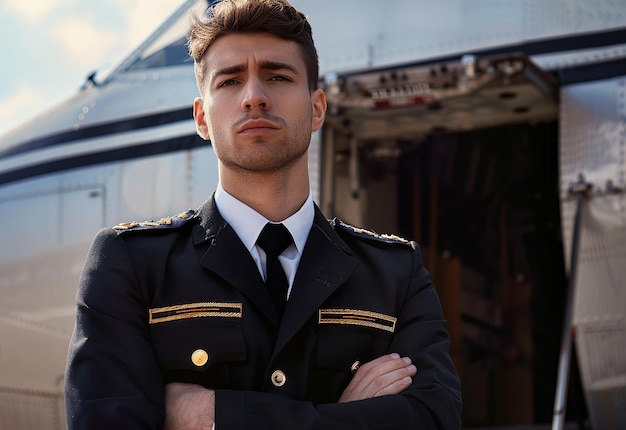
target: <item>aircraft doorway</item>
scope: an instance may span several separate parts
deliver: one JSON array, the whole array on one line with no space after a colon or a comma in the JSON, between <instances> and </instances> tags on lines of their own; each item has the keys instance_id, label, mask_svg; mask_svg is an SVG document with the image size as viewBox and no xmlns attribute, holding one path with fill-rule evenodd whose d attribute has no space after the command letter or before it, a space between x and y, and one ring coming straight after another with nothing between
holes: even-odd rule
<instances>
[{"instance_id":1,"label":"aircraft doorway","mask_svg":"<svg viewBox=\"0 0 626 430\"><path fill-rule=\"evenodd\" d=\"M416 240L422 248L425 262L439 291L452 340L451 352L461 376L464 398L464 426L527 424L550 421L552 417L566 285L559 213L558 142L556 121L537 125L523 124L465 133L432 135L417 145L405 142L407 148L397 160L397 231ZM568 410L581 410L579 405Z\"/></svg>"}]
</instances>

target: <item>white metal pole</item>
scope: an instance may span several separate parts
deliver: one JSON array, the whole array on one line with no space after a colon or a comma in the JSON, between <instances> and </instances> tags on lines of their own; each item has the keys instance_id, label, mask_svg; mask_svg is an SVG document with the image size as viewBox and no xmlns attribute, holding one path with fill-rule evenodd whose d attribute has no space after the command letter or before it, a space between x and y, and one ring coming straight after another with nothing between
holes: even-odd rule
<instances>
[{"instance_id":1,"label":"white metal pole","mask_svg":"<svg viewBox=\"0 0 626 430\"><path fill-rule=\"evenodd\" d=\"M570 194L576 196L576 206L570 262L570 269L568 287L566 294L566 301L564 314L563 331L561 343L554 408L554 413L552 425L552 430L563 430L565 422L567 395L572 348L572 317L574 300L580 236L583 203L593 186L585 181L584 176L580 175L578 182L572 185L570 189Z\"/></svg>"}]
</instances>

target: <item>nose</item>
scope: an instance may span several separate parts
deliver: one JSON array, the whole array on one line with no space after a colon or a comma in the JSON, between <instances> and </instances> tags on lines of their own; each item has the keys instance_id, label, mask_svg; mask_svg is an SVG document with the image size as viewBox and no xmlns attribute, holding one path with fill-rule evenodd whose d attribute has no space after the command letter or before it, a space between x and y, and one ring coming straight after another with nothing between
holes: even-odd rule
<instances>
[{"instance_id":1,"label":"nose","mask_svg":"<svg viewBox=\"0 0 626 430\"><path fill-rule=\"evenodd\" d=\"M270 101L263 85L258 79L250 79L245 86L244 96L242 102L242 107L246 112L255 108L260 108L267 111L270 107Z\"/></svg>"}]
</instances>

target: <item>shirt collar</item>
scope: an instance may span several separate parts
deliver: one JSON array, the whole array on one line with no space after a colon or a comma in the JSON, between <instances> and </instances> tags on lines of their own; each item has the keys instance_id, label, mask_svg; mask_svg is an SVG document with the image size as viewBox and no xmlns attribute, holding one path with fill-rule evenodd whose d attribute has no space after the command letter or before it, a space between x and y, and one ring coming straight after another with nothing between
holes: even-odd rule
<instances>
[{"instance_id":1,"label":"shirt collar","mask_svg":"<svg viewBox=\"0 0 626 430\"><path fill-rule=\"evenodd\" d=\"M235 231L247 249L251 252L262 229L270 221L256 211L234 197L224 190L220 183L218 185L215 194L215 201L218 209L223 218ZM305 246L314 218L314 206L311 192L307 199L298 211L283 221L282 222L292 235L297 250L301 255Z\"/></svg>"}]
</instances>

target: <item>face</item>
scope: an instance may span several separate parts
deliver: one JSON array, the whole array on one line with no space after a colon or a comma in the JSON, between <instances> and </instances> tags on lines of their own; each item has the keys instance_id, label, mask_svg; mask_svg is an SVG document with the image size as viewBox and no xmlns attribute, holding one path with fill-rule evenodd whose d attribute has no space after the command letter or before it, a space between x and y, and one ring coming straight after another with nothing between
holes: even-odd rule
<instances>
[{"instance_id":1,"label":"face","mask_svg":"<svg viewBox=\"0 0 626 430\"><path fill-rule=\"evenodd\" d=\"M308 85L305 64L297 44L269 34L233 34L221 37L213 43L201 61L204 69L203 95L194 102L194 116L198 133L203 138L211 141L222 168L255 172L273 172L295 165L298 160L305 159L312 131L318 130L323 124L326 107L325 95L321 90L311 91Z\"/></svg>"}]
</instances>

